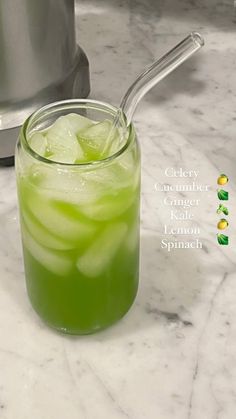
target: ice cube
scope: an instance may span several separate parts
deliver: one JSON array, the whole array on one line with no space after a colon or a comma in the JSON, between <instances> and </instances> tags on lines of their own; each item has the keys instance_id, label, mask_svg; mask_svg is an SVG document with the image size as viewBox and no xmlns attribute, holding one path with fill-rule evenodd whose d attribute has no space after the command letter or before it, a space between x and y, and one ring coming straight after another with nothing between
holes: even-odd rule
<instances>
[{"instance_id":1,"label":"ice cube","mask_svg":"<svg viewBox=\"0 0 236 419\"><path fill-rule=\"evenodd\" d=\"M22 226L22 231L23 243L33 257L42 265L48 270L55 274L59 276L63 276L68 274L73 267L73 263L67 255L61 251L55 251L48 249L36 242L23 225Z\"/></svg>"},{"instance_id":2,"label":"ice cube","mask_svg":"<svg viewBox=\"0 0 236 419\"><path fill-rule=\"evenodd\" d=\"M81 115L73 113L70 113L64 117L70 124L71 129L77 136L79 132L88 128L93 125L93 122L89 119Z\"/></svg>"},{"instance_id":3,"label":"ice cube","mask_svg":"<svg viewBox=\"0 0 236 419\"><path fill-rule=\"evenodd\" d=\"M99 191L100 191L100 196L111 192L114 193L117 191L127 187L132 188L134 183L133 179L135 171L135 168L131 171L126 170L123 166L121 166L119 162L114 161L104 167L96 168L92 169L94 170L81 172L81 177L87 185L91 185Z\"/></svg>"},{"instance_id":4,"label":"ice cube","mask_svg":"<svg viewBox=\"0 0 236 419\"><path fill-rule=\"evenodd\" d=\"M126 234L127 230L127 225L124 223L109 224L98 237L91 245L85 253L77 259L77 267L79 271L83 273L86 277L94 278L101 275L108 267L122 243Z\"/></svg>"},{"instance_id":5,"label":"ice cube","mask_svg":"<svg viewBox=\"0 0 236 419\"><path fill-rule=\"evenodd\" d=\"M98 187L97 182L93 182L91 177L82 176L82 170L67 170L53 167L49 165L39 164L34 164L28 169L27 176L28 182L24 181L25 189L30 189L29 193L35 194L36 187L43 197L60 201L62 201L77 205L91 203L101 196L101 191Z\"/></svg>"},{"instance_id":6,"label":"ice cube","mask_svg":"<svg viewBox=\"0 0 236 419\"><path fill-rule=\"evenodd\" d=\"M91 222L86 222L85 220L79 221L79 213L77 217L72 217L65 212L61 211L55 204L54 200L47 197L45 197L43 193L38 193L34 192L27 203L28 208L38 222L51 234L65 241L73 246L74 244L78 245L82 243L82 241L87 240L92 237L96 229L95 225Z\"/></svg>"},{"instance_id":7,"label":"ice cube","mask_svg":"<svg viewBox=\"0 0 236 419\"><path fill-rule=\"evenodd\" d=\"M73 164L77 159L84 161L84 154L82 149L72 128L70 123L66 117L59 117L56 121L48 130L46 135L50 154L49 159L63 163Z\"/></svg>"},{"instance_id":8,"label":"ice cube","mask_svg":"<svg viewBox=\"0 0 236 419\"><path fill-rule=\"evenodd\" d=\"M34 151L41 156L45 157L48 151L48 147L47 138L40 132L35 132L29 139L29 144L33 151Z\"/></svg>"},{"instance_id":9,"label":"ice cube","mask_svg":"<svg viewBox=\"0 0 236 419\"><path fill-rule=\"evenodd\" d=\"M22 215L22 221L25 225L28 231L35 241L44 246L52 249L59 250L68 250L73 248L74 246L68 243L64 240L57 237L51 233L41 225L33 215L28 212L30 211L25 211Z\"/></svg>"},{"instance_id":10,"label":"ice cube","mask_svg":"<svg viewBox=\"0 0 236 419\"><path fill-rule=\"evenodd\" d=\"M132 205L137 194L135 176L135 169L131 173L118 162L112 162L111 164L103 168L97 169L90 172L85 172L80 175L84 180L85 184L85 188L93 188L94 192L94 200L89 202L89 200L85 203L81 202L82 205L78 204L81 212L87 217L94 220L103 221L111 219L121 215L123 213Z\"/></svg>"},{"instance_id":11,"label":"ice cube","mask_svg":"<svg viewBox=\"0 0 236 419\"><path fill-rule=\"evenodd\" d=\"M97 160L106 157L104 150L105 144L108 137L111 131L112 126L112 122L109 120L105 120L105 121L93 124L92 126L86 129L81 131L78 136L78 139L86 155L88 160ZM111 141L114 140L115 135L117 135L117 129L111 137Z\"/></svg>"},{"instance_id":12,"label":"ice cube","mask_svg":"<svg viewBox=\"0 0 236 419\"><path fill-rule=\"evenodd\" d=\"M90 203L88 202L84 205L79 205L79 211L84 214L87 218L98 221L105 221L110 220L116 218L121 215L131 206L133 202L135 197L131 190L127 188L128 189L122 189L109 194L103 196L97 199Z\"/></svg>"},{"instance_id":13,"label":"ice cube","mask_svg":"<svg viewBox=\"0 0 236 419\"><path fill-rule=\"evenodd\" d=\"M117 127L114 123L114 121L112 122L110 131L106 139L104 146L103 153L108 156L110 156L114 154L123 147L127 139L127 131L128 130L123 127Z\"/></svg>"}]
</instances>

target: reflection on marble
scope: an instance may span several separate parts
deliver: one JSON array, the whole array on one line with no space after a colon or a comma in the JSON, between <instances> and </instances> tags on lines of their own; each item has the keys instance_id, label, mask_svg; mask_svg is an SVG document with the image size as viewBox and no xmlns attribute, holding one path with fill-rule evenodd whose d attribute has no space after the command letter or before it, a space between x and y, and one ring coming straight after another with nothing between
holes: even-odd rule
<instances>
[{"instance_id":1,"label":"reflection on marble","mask_svg":"<svg viewBox=\"0 0 236 419\"><path fill-rule=\"evenodd\" d=\"M235 124L236 120L235 99L236 84L235 71L235 33L236 17L232 1L172 0L79 0L76 9L79 43L85 48L90 60L92 79L92 97L117 104L134 77L149 63L181 39L191 30L201 31L207 41L204 49L146 96L135 115L135 123L142 149L143 186L142 191L142 229L140 290L133 308L123 320L113 327L96 335L78 338L62 336L48 329L32 311L25 290L17 211L14 173L12 169L0 169L0 308L0 419L108 419L236 419L236 306L235 302L236 288L236 225L234 214L236 206ZM195 209L194 220L201 230L202 249L178 249L168 252L160 246L164 225L169 219L169 209L162 203L166 193L155 191L155 182L167 182L164 172L166 167L199 170L199 183L211 185L209 192L201 195L199 208ZM217 204L216 179L221 171L229 176L230 210L229 223L230 246L219 246L216 241ZM190 196L176 193L177 198ZM192 193L191 198L198 198L197 194Z\"/></svg>"}]
</instances>

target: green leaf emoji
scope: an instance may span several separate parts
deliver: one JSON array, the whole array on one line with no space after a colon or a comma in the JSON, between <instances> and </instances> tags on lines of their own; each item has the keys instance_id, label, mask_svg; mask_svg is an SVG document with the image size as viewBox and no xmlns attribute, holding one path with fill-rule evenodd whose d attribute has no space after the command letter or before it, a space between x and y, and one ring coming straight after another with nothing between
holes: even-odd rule
<instances>
[{"instance_id":1,"label":"green leaf emoji","mask_svg":"<svg viewBox=\"0 0 236 419\"><path fill-rule=\"evenodd\" d=\"M217 195L218 193L218 198L221 200L228 200L228 192L222 189L220 189L219 191L218 189Z\"/></svg>"},{"instance_id":2,"label":"green leaf emoji","mask_svg":"<svg viewBox=\"0 0 236 419\"><path fill-rule=\"evenodd\" d=\"M228 245L229 243L229 241L228 236L227 236L223 234L217 234L217 239L219 244L222 245Z\"/></svg>"},{"instance_id":3,"label":"green leaf emoji","mask_svg":"<svg viewBox=\"0 0 236 419\"><path fill-rule=\"evenodd\" d=\"M225 213L224 214L224 215L228 215L229 213L228 208L224 206L221 204L220 204L217 210L217 214Z\"/></svg>"}]
</instances>

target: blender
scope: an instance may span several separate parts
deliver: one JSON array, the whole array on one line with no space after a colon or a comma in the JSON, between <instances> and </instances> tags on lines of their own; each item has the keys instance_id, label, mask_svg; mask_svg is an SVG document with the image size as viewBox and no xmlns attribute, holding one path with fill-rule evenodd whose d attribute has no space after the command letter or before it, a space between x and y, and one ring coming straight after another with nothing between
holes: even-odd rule
<instances>
[{"instance_id":1,"label":"blender","mask_svg":"<svg viewBox=\"0 0 236 419\"><path fill-rule=\"evenodd\" d=\"M0 65L0 165L12 165L14 161L14 151L19 129L25 119L38 108L52 101L72 98L84 98L88 96L90 90L89 75L89 65L86 55L80 46L76 44L75 25L74 0L0 0L0 52L1 56Z\"/></svg>"}]
</instances>

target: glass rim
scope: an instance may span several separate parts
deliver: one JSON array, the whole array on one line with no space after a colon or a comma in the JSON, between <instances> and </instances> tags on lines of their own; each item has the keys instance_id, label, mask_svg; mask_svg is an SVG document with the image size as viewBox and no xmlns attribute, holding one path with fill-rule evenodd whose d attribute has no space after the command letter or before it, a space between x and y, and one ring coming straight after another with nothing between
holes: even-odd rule
<instances>
[{"instance_id":1,"label":"glass rim","mask_svg":"<svg viewBox=\"0 0 236 419\"><path fill-rule=\"evenodd\" d=\"M107 157L102 159L87 162L75 163L67 163L50 160L40 155L31 148L28 142L27 137L28 132L27 132L30 127L30 123L33 123L35 120L46 112L52 110L58 106L59 110L66 110L71 104L71 108L76 107L76 105L80 108L86 108L88 104L94 105L94 109L98 110L102 107L106 108L107 110L111 110L115 117L118 110L118 108L106 102L97 100L89 99L68 99L64 100L52 102L38 109L34 112L26 119L21 128L19 137L21 142L23 136L23 144L27 152L34 158L39 161L52 166L60 167L65 168L67 167L71 169L77 167L86 168L96 166L103 164L108 163L114 160L125 152L128 148L132 142L132 133L134 130L132 122L129 126L126 126L128 134L125 143L119 150ZM126 125L126 116L122 111L122 116ZM78 106L80 105L85 105L83 106Z\"/></svg>"}]
</instances>

